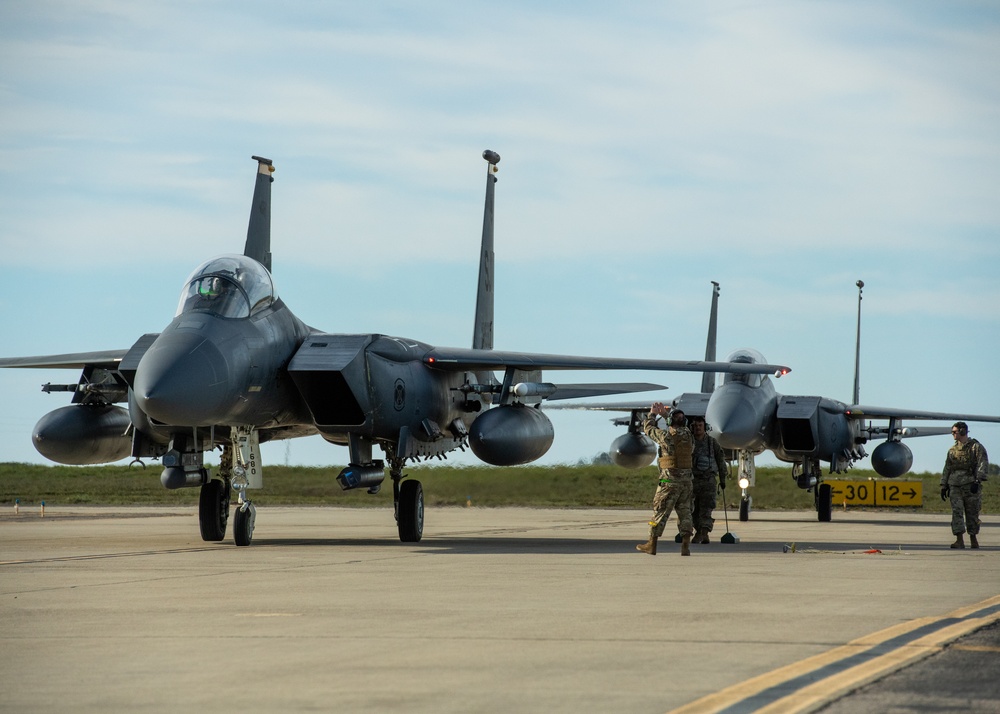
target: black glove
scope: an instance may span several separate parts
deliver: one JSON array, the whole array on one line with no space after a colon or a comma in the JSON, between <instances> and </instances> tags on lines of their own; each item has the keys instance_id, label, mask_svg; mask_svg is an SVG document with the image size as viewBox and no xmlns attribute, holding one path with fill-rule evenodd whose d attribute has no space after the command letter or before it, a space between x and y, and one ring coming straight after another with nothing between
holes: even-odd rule
<instances>
[{"instance_id":1,"label":"black glove","mask_svg":"<svg viewBox=\"0 0 1000 714\"><path fill-rule=\"evenodd\" d=\"M725 493L726 484L725 480L720 480L719 485L719 489L721 493Z\"/></svg>"},{"instance_id":2,"label":"black glove","mask_svg":"<svg viewBox=\"0 0 1000 714\"><path fill-rule=\"evenodd\" d=\"M950 494L950 486L941 486L941 497L942 501L947 500Z\"/></svg>"},{"instance_id":3,"label":"black glove","mask_svg":"<svg viewBox=\"0 0 1000 714\"><path fill-rule=\"evenodd\" d=\"M978 493L979 492L980 484L978 481L974 481L970 486L970 492L974 495Z\"/></svg>"}]
</instances>

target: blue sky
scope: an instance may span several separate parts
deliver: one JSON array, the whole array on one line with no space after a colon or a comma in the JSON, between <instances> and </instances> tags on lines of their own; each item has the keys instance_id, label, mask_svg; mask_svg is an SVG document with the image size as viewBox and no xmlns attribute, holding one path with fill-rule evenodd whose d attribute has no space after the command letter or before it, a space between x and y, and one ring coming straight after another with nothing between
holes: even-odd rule
<instances>
[{"instance_id":1,"label":"blue sky","mask_svg":"<svg viewBox=\"0 0 1000 714\"><path fill-rule=\"evenodd\" d=\"M129 347L143 333L160 331L172 318L185 277L205 258L243 248L257 153L275 160L272 226L275 282L286 303L310 325L329 332L381 332L454 347L470 344L487 147L501 153L496 218L497 288L495 347L528 351L683 359L703 357L712 279L721 283L720 355L748 346L795 370L776 385L782 394L816 394L851 401L857 280L864 280L861 401L869 405L1000 414L1000 286L1000 7L990 2L865 2L387 3L144 2L35 0L0 3L0 275L1 357ZM33 423L67 399L39 392L41 382L76 381L72 372L1 370L0 461L44 462L29 443ZM541 463L572 462L606 450L619 431L600 413L554 413L556 441ZM312 439L266 447L264 462L343 464L347 450ZM940 469L950 438L912 440L916 471ZM667 397L699 387L695 374L622 373L613 377L668 384ZM1000 460L1000 427L973 424L972 431ZM606 375L553 375L552 381L599 381Z\"/></svg>"}]
</instances>

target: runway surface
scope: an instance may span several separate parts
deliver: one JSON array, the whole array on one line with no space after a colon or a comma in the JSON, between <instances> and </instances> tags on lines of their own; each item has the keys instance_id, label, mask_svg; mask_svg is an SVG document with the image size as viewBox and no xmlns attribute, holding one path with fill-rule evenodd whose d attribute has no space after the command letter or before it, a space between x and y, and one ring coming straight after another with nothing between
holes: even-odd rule
<instances>
[{"instance_id":1,"label":"runway surface","mask_svg":"<svg viewBox=\"0 0 1000 714\"><path fill-rule=\"evenodd\" d=\"M891 710L886 701L946 702L956 694L916 668L929 666L966 694L967 711L997 711L1000 697L992 676L956 683L954 672L997 672L1000 645L1000 517L986 516L979 550L952 551L948 516L836 511L833 523L817 523L813 512L755 513L749 523L729 522L740 543L719 544L726 523L719 518L712 541L683 559L674 543L665 539L657 557L636 553L634 544L645 539L647 511L539 509L428 508L423 542L399 544L391 513L384 510L260 506L253 546L201 542L194 509L48 507L44 517L29 509L0 514L0 712L185 711L519 712L824 711Z\"/></svg>"}]
</instances>

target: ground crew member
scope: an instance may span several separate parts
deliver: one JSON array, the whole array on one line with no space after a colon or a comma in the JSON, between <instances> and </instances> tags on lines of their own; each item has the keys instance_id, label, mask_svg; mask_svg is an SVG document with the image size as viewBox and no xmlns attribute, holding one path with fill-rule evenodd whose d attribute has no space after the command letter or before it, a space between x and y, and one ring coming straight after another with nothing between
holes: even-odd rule
<instances>
[{"instance_id":1,"label":"ground crew member","mask_svg":"<svg viewBox=\"0 0 1000 714\"><path fill-rule=\"evenodd\" d=\"M689 420L693 438L692 470L693 474L693 511L692 518L695 531L692 543L709 543L709 534L713 529L714 523L713 512L716 505L716 492L718 487L722 492L724 497L728 467L723 450L716 440L707 434L706 423L703 417L693 417Z\"/></svg>"},{"instance_id":2,"label":"ground crew member","mask_svg":"<svg viewBox=\"0 0 1000 714\"><path fill-rule=\"evenodd\" d=\"M984 447L976 440L969 437L967 423L959 421L954 424L951 433L956 442L948 452L940 483L942 501L950 498L952 509L952 517L951 528L957 540L949 546L954 549L965 548L964 533L968 530L971 548L980 548L977 537L980 529L981 491L981 483L987 481L988 463L988 456Z\"/></svg>"},{"instance_id":3,"label":"ground crew member","mask_svg":"<svg viewBox=\"0 0 1000 714\"><path fill-rule=\"evenodd\" d=\"M689 547L693 531L691 514L692 496L692 461L693 441L690 430L686 426L684 413L679 410L670 410L659 401L652 405L643 423L643 432L658 445L659 482L653 501L653 516L649 524L649 541L636 546L637 550L653 555L657 553L657 542L664 532L665 522L672 510L677 510L678 531L682 537L681 556L691 555ZM664 430L657 427L656 423L658 415L667 415L668 429Z\"/></svg>"}]
</instances>

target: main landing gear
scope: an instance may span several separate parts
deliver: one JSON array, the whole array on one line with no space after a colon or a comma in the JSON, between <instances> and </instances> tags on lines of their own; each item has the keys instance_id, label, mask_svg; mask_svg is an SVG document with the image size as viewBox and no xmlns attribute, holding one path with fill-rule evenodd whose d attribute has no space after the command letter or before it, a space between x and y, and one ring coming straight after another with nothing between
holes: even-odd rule
<instances>
[{"instance_id":1,"label":"main landing gear","mask_svg":"<svg viewBox=\"0 0 1000 714\"><path fill-rule=\"evenodd\" d=\"M229 516L230 494L230 484L228 480L205 480L201 488L199 503L199 523L202 540L210 542L222 541L225 537Z\"/></svg>"},{"instance_id":2,"label":"main landing gear","mask_svg":"<svg viewBox=\"0 0 1000 714\"><path fill-rule=\"evenodd\" d=\"M416 480L401 481L404 477L402 471L404 460L399 458L390 458L390 475L393 485L394 509L399 535L400 542L419 542L422 537L424 521L424 503L422 486L420 482Z\"/></svg>"},{"instance_id":3,"label":"main landing gear","mask_svg":"<svg viewBox=\"0 0 1000 714\"><path fill-rule=\"evenodd\" d=\"M815 499L815 504L819 522L830 522L832 518L832 488L830 484L821 482L816 486L814 491Z\"/></svg>"},{"instance_id":4,"label":"main landing gear","mask_svg":"<svg viewBox=\"0 0 1000 714\"><path fill-rule=\"evenodd\" d=\"M822 473L819 461L815 459L807 459L793 465L793 475L799 488L812 490L814 495L814 503L819 522L830 522L832 518L832 485L822 482Z\"/></svg>"}]
</instances>

